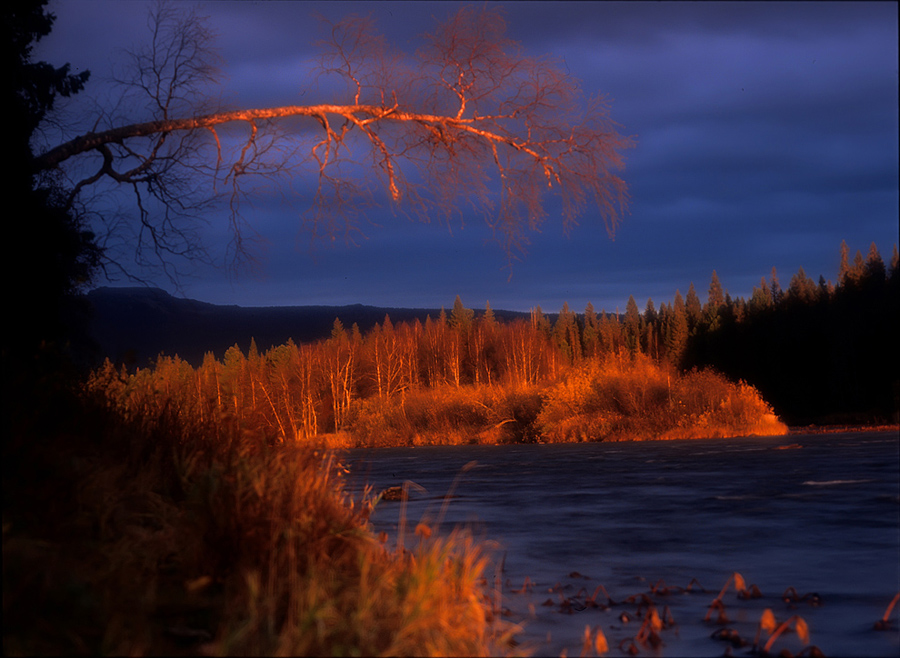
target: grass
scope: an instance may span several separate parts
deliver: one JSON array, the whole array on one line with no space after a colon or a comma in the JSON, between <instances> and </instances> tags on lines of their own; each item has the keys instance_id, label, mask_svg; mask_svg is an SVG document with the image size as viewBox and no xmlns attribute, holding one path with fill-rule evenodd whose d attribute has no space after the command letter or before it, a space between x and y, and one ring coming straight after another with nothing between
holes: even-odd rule
<instances>
[{"instance_id":1,"label":"grass","mask_svg":"<svg viewBox=\"0 0 900 658\"><path fill-rule=\"evenodd\" d=\"M423 525L405 546L387 546L367 525L372 501L352 502L343 491L343 469L333 453L304 445L281 445L276 437L242 430L235 419L188 420L172 406L122 408L121 398L100 402L93 392L67 430L39 438L21 435L4 452L18 461L20 477L4 481L3 558L4 655L60 654L355 655L495 655L510 652L511 627L495 616L483 575L492 558L486 547L460 531L434 537Z\"/></svg>"}]
</instances>

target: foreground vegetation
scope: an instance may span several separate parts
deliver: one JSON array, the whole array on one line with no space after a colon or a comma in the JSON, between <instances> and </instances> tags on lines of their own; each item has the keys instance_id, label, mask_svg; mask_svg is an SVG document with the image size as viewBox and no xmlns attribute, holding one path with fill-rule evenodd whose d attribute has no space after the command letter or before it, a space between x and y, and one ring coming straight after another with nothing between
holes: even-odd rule
<instances>
[{"instance_id":1,"label":"foreground vegetation","mask_svg":"<svg viewBox=\"0 0 900 658\"><path fill-rule=\"evenodd\" d=\"M20 426L5 447L3 534L4 655L62 654L363 655L493 655L509 651L510 630L494 614L484 580L490 554L463 533L431 537L432 528L421 524L397 545L373 534L366 522L374 499L353 503L344 492L341 467L329 453L298 445L282 446L270 432L241 429L238 419L221 415L215 423L185 414L170 402L149 398L125 408L114 399L88 394L67 409L58 409L51 431L43 435L41 418Z\"/></svg>"}]
</instances>

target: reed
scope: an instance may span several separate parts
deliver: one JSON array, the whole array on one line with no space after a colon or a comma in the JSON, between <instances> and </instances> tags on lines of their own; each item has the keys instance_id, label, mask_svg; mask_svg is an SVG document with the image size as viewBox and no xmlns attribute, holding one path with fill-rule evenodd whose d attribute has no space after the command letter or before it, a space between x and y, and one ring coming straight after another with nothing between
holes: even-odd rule
<instances>
[{"instance_id":1,"label":"reed","mask_svg":"<svg viewBox=\"0 0 900 658\"><path fill-rule=\"evenodd\" d=\"M769 655L772 648L776 640L785 632L792 629L796 634L800 641L805 645L809 645L809 629L806 621L798 615L794 615L779 624L777 623L772 610L767 608L762 614L758 627L756 638L754 642L754 650L758 649L761 636L763 632L769 633L769 638L763 646L760 651L763 655Z\"/></svg>"},{"instance_id":2,"label":"reed","mask_svg":"<svg viewBox=\"0 0 900 658\"><path fill-rule=\"evenodd\" d=\"M724 596L732 585L739 595L747 591L746 583L742 575L737 572L733 572L729 577L720 592L711 603L703 620L708 621L711 619L713 611L719 612L715 623L722 624L728 624L728 619L725 613L725 606L723 600Z\"/></svg>"},{"instance_id":3,"label":"reed","mask_svg":"<svg viewBox=\"0 0 900 658\"><path fill-rule=\"evenodd\" d=\"M892 599L886 608L883 617L874 624L874 630L888 630L891 628L890 621L890 616L897 603L900 602L900 592L898 592Z\"/></svg>"},{"instance_id":4,"label":"reed","mask_svg":"<svg viewBox=\"0 0 900 658\"><path fill-rule=\"evenodd\" d=\"M609 652L609 648L608 641L602 629L598 627L591 629L590 625L586 625L584 630L582 646L580 654L582 658L593 654L599 656Z\"/></svg>"}]
</instances>

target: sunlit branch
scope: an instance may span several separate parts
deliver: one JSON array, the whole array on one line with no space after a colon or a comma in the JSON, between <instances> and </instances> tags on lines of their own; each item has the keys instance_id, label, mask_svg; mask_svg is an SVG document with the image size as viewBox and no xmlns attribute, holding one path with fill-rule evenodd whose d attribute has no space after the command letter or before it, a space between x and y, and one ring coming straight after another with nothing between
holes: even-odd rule
<instances>
[{"instance_id":1,"label":"sunlit branch","mask_svg":"<svg viewBox=\"0 0 900 658\"><path fill-rule=\"evenodd\" d=\"M524 250L526 229L535 231L547 216L543 202L549 189L561 200L564 227L573 226L589 200L594 200L608 230L613 231L627 204L626 184L612 172L624 166L620 152L634 143L616 132L602 97L584 103L577 86L553 61L525 56L517 44L504 37L505 25L499 10L464 8L439 27L417 54L418 67L409 68L408 55L390 50L383 38L372 33L369 20L354 16L331 26L330 40L325 42L319 70L343 79L350 103L330 103L205 112L190 99L203 98L202 87L217 77L209 45L211 36L193 14L180 21L168 7L152 18L153 45L133 55L130 76L119 80L156 119L88 132L46 151L31 162L35 173L52 171L78 155L98 153L100 163L73 187L70 203L87 188L105 178L119 184L142 184L160 203L186 207L189 202L174 192L195 193L204 175L214 191L220 183L230 188L231 223L237 255L243 257L239 208L246 176L296 180L295 169L307 165L318 178L307 218L334 237L339 217L347 235L358 229L351 220L371 198L368 183L343 167L367 166L378 174L394 205L429 221L435 213L450 221L464 203L481 213L508 253ZM308 141L306 132L292 134L291 119L312 118L322 131ZM220 128L230 124L245 124L249 133L223 144ZM204 131L210 132L215 155L202 156ZM358 151L361 142L369 147L370 164L364 166ZM150 236L158 247L169 224Z\"/></svg>"}]
</instances>

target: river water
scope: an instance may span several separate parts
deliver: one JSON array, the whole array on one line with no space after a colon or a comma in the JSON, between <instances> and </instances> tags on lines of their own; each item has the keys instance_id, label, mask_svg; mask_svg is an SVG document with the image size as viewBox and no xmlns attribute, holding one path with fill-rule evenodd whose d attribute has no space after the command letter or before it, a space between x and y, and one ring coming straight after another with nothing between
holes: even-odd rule
<instances>
[{"instance_id":1,"label":"river water","mask_svg":"<svg viewBox=\"0 0 900 658\"><path fill-rule=\"evenodd\" d=\"M900 586L900 440L894 431L663 442L398 448L348 451L351 491L358 493L367 484L378 490L412 481L407 503L380 501L372 517L373 527L396 539L402 513L408 520L407 537L419 519L435 523L443 513L440 532L461 524L497 546L489 577L499 576L505 619L524 626L517 639L539 655L580 654L586 626L603 631L613 656L634 646L642 655L693 656L749 655L751 646L735 647L711 635L727 627L752 644L763 610L771 608L778 623L798 614L809 626L810 642L829 656L900 656L900 610L894 609L889 630L873 630ZM732 587L722 598L728 623L703 620L712 601L735 571L761 592L762 598L739 599ZM659 632L661 646L634 641L641 623L641 594L647 594L658 611L674 622ZM803 649L796 633L786 633L777 639L772 651ZM787 588L793 588L803 600L784 601Z\"/></svg>"}]
</instances>

